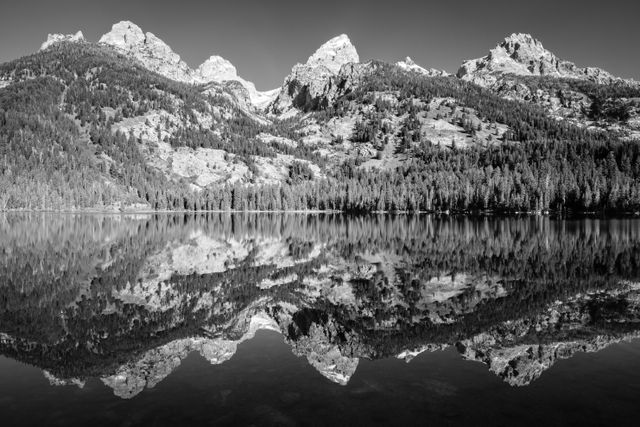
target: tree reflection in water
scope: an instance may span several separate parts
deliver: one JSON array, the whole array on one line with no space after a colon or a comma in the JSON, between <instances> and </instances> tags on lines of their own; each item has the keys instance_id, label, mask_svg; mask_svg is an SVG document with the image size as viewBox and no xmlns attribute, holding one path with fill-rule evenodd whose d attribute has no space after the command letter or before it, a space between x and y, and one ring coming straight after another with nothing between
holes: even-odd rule
<instances>
[{"instance_id":1,"label":"tree reflection in water","mask_svg":"<svg viewBox=\"0 0 640 427\"><path fill-rule=\"evenodd\" d=\"M0 354L43 368L50 383L83 385L87 378L98 377L121 397L129 398L164 379L190 352L198 352L213 364L223 363L234 355L238 344L265 328L280 332L296 355L304 356L324 377L345 385L356 370L359 360L398 357L409 360L419 353L454 346L465 359L481 361L511 385L527 385L559 359L604 348L614 342L636 338L640 332L640 221L632 219L604 220L556 220L538 217L502 218L311 215L291 214L107 215L7 214L0 217Z\"/></svg>"}]
</instances>

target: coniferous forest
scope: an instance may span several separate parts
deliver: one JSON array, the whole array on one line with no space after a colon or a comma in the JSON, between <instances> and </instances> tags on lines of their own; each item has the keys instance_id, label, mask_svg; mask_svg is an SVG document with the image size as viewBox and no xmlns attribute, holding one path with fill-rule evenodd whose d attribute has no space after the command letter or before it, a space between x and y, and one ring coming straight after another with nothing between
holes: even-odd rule
<instances>
[{"instance_id":1,"label":"coniferous forest","mask_svg":"<svg viewBox=\"0 0 640 427\"><path fill-rule=\"evenodd\" d=\"M308 99L297 107L319 123L363 111L353 129L352 144L371 143L382 152L391 138L400 141L396 150L407 156L394 168L381 169L361 167L369 159L361 156L329 157L312 144L304 144L299 137L300 122L291 119L260 122L238 107L223 87L217 95L199 86L175 82L143 68L105 46L88 43L63 43L53 48L1 65L0 76L11 83L0 90L0 210L15 209L58 210L98 209L132 206L156 210L336 210L355 212L404 211L584 212L640 212L640 144L616 134L551 118L539 106L505 99L488 90L453 77L427 77L403 71L392 65L375 62L357 86L343 90L335 100ZM165 139L172 147L223 149L234 161L255 169L256 157L294 156L285 180L275 185L251 182L216 183L196 192L187 181L165 175L146 160L139 138L112 129L125 119L140 117L149 111L167 111L188 124ZM418 116L428 110L430 101L436 98L453 98L462 112L471 108L489 130L498 123L510 129L495 143L462 147L434 144L420 136ZM601 101L611 96L639 97L638 89L532 78L526 81L530 86L578 85L593 98L592 117L613 122L624 119L629 113ZM229 117L204 126L198 122L198 116L217 108ZM296 145L262 141L257 136L263 132L297 141ZM389 115L406 117L398 133L387 126ZM392 107L376 94L394 92L402 102ZM473 135L476 126L461 118L464 129ZM317 164L323 174L315 174L307 164Z\"/></svg>"}]
</instances>

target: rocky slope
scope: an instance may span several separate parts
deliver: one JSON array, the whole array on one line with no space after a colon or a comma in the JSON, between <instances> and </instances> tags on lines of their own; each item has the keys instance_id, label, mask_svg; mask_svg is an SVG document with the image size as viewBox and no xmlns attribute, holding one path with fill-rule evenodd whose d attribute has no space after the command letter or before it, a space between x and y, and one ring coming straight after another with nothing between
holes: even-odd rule
<instances>
[{"instance_id":1,"label":"rocky slope","mask_svg":"<svg viewBox=\"0 0 640 427\"><path fill-rule=\"evenodd\" d=\"M198 67L196 71L196 80L202 83L219 82L230 82L234 81L240 83L248 92L249 98L252 104L257 108L263 110L274 99L279 89L262 92L257 90L255 86L252 82L247 81L238 75L236 68L227 60L219 56L213 55Z\"/></svg>"},{"instance_id":2,"label":"rocky slope","mask_svg":"<svg viewBox=\"0 0 640 427\"><path fill-rule=\"evenodd\" d=\"M99 43L103 43L112 46L133 57L138 60L147 68L173 80L189 83L195 83L196 79L193 71L166 43L150 32L144 33L140 27L133 23L128 21L122 21L113 25L111 31L105 34L99 39Z\"/></svg>"},{"instance_id":3,"label":"rocky slope","mask_svg":"<svg viewBox=\"0 0 640 427\"><path fill-rule=\"evenodd\" d=\"M99 42L113 46L140 61L149 69L174 80L187 83L202 84L232 82L238 82L247 92L252 105L257 108L263 108L274 98L275 90L264 92L258 91L253 83L249 82L238 76L236 69L230 62L219 56L213 55L196 69L191 69L167 44L150 32L144 33L140 27L130 21L122 21L113 25L111 31L105 34L100 38Z\"/></svg>"},{"instance_id":4,"label":"rocky slope","mask_svg":"<svg viewBox=\"0 0 640 427\"><path fill-rule=\"evenodd\" d=\"M68 42L80 42L85 40L82 31L78 31L77 33L73 34L49 34L46 41L41 44L40 50L46 49L54 44L67 41Z\"/></svg>"},{"instance_id":5,"label":"rocky slope","mask_svg":"<svg viewBox=\"0 0 640 427\"><path fill-rule=\"evenodd\" d=\"M346 64L359 64L359 57L356 49L351 42L348 36L344 34L333 38L325 43L312 54L305 64L298 64L293 67L291 73L286 77L278 95L269 108L271 112L278 114L289 112L296 107L310 103L329 90L326 86L331 85L331 78L336 76Z\"/></svg>"},{"instance_id":6,"label":"rocky slope","mask_svg":"<svg viewBox=\"0 0 640 427\"><path fill-rule=\"evenodd\" d=\"M543 47L542 43L528 34L517 34L513 33L500 43L485 56L481 58L464 62L457 73L457 77L485 86L492 86L501 75L508 74L532 76L550 76L558 78L569 78L587 80L601 84L610 84L624 81L601 69L593 67L580 68L571 62L560 59Z\"/></svg>"},{"instance_id":7,"label":"rocky slope","mask_svg":"<svg viewBox=\"0 0 640 427\"><path fill-rule=\"evenodd\" d=\"M397 62L396 65L404 70L414 72L431 77L442 77L449 76L449 73L443 70L439 70L431 68L427 69L415 63L410 57L406 57L406 59L402 61Z\"/></svg>"},{"instance_id":8,"label":"rocky slope","mask_svg":"<svg viewBox=\"0 0 640 427\"><path fill-rule=\"evenodd\" d=\"M528 34L512 34L482 58L465 61L457 72L457 77L487 88L505 98L533 103L540 106L552 116L580 126L595 126L610 131L621 132L630 139L640 138L640 120L638 116L640 82L616 77L604 70L594 67L578 67L573 63L559 58L543 46L541 42ZM602 88L618 88L610 91L610 95ZM604 105L596 109L593 104ZM615 92L626 94L621 96Z\"/></svg>"},{"instance_id":9,"label":"rocky slope","mask_svg":"<svg viewBox=\"0 0 640 427\"><path fill-rule=\"evenodd\" d=\"M392 65L374 60L363 63L348 36L341 35L326 42L303 63L294 66L280 88L263 93L239 75L232 63L215 54L193 70L164 41L127 20L117 23L96 43L81 40L80 35L51 35L40 52L0 66L0 86L3 101L14 113L0 117L6 124L0 132L8 147L21 147L38 154L42 164L35 164L14 152L0 177L0 184L10 190L0 195L0 207L27 209L144 206L151 209L332 209L365 211L396 210L493 210L525 212L569 209L583 211L599 209L635 211L640 204L637 188L636 151L632 143L640 138L640 87L594 68L580 68L555 56L529 35L513 34L484 57L464 64L457 76L420 66L409 58ZM524 162L499 171L499 178L475 160L478 155L499 156L490 161L493 165L536 156L538 143L545 152L551 149L564 151L546 156L544 163ZM49 130L39 127L20 144L10 144L34 116L42 123L51 122L60 134L52 140L62 156L44 148ZM78 165L65 180L83 183L74 192L53 176L63 158L66 164ZM606 154L598 147L604 141L616 150L616 167L624 180L613 180ZM588 143L578 159L567 153L575 143ZM235 185L244 188L236 193L261 193L241 198L233 197ZM497 145L505 145L513 154L491 152ZM446 152L460 158L453 161L439 161ZM23 98L28 91L39 93L39 97ZM30 169L52 169L43 175ZM560 165L561 159L569 159L571 165ZM538 187L544 176L546 191ZM379 191L388 184L398 188Z\"/></svg>"}]
</instances>

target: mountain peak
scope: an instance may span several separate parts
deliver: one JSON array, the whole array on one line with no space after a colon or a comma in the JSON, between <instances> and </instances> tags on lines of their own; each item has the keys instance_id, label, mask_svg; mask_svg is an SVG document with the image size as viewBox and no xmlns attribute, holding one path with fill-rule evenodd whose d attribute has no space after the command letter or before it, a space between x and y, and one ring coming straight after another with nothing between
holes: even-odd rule
<instances>
[{"instance_id":1,"label":"mountain peak","mask_svg":"<svg viewBox=\"0 0 640 427\"><path fill-rule=\"evenodd\" d=\"M407 56L404 61L398 61L395 65L406 71L410 71L432 77L441 76L447 76L449 75L446 71L433 69L427 69L417 64L411 57Z\"/></svg>"},{"instance_id":2,"label":"mountain peak","mask_svg":"<svg viewBox=\"0 0 640 427\"><path fill-rule=\"evenodd\" d=\"M555 64L559 63L558 58L551 52L545 49L541 42L529 34L521 33L514 33L507 37L492 50L489 54L499 60L503 60L505 53L510 58L517 62L526 66L530 66L534 62L546 62ZM539 69L541 75L546 71L552 70Z\"/></svg>"},{"instance_id":3,"label":"mountain peak","mask_svg":"<svg viewBox=\"0 0 640 427\"><path fill-rule=\"evenodd\" d=\"M111 31L105 34L100 38L99 43L107 44L121 50L140 61L145 67L151 70L174 80L190 83L194 82L193 72L167 44L151 32L144 33L140 27L131 21L120 21L112 26Z\"/></svg>"},{"instance_id":4,"label":"mountain peak","mask_svg":"<svg viewBox=\"0 0 640 427\"><path fill-rule=\"evenodd\" d=\"M323 44L318 50L333 48L341 46L353 46L350 39L347 34L342 34L332 38Z\"/></svg>"},{"instance_id":5,"label":"mountain peak","mask_svg":"<svg viewBox=\"0 0 640 427\"><path fill-rule=\"evenodd\" d=\"M162 40L154 34L150 32L144 33L140 27L131 21L120 21L112 26L111 31L105 34L100 38L99 42L113 46L129 52L144 51L151 56L166 60L170 63L176 63L180 61L180 57Z\"/></svg>"},{"instance_id":6,"label":"mountain peak","mask_svg":"<svg viewBox=\"0 0 640 427\"><path fill-rule=\"evenodd\" d=\"M111 31L101 37L100 42L116 47L138 60L147 68L171 79L188 83L204 83L232 81L237 81L248 90L250 99L256 106L260 106L271 99L271 93L265 93L257 91L254 85L238 76L236 68L228 60L216 55L211 56L196 70L191 69L166 43L151 32L144 33L139 26L130 21L120 21L112 26Z\"/></svg>"},{"instance_id":7,"label":"mountain peak","mask_svg":"<svg viewBox=\"0 0 640 427\"><path fill-rule=\"evenodd\" d=\"M334 73L338 73L342 65L349 63L359 63L359 56L355 48L346 34L342 34L331 39L319 47L316 51L308 60L306 65L315 67L318 66L324 66Z\"/></svg>"},{"instance_id":8,"label":"mountain peak","mask_svg":"<svg viewBox=\"0 0 640 427\"><path fill-rule=\"evenodd\" d=\"M46 49L52 45L58 43L66 41L75 42L84 41L85 39L82 31L79 31L74 34L48 34L47 40L41 45L40 50Z\"/></svg>"},{"instance_id":9,"label":"mountain peak","mask_svg":"<svg viewBox=\"0 0 640 427\"><path fill-rule=\"evenodd\" d=\"M129 50L133 47L144 43L146 39L145 35L140 27L133 22L124 20L117 23L113 24L111 31L105 34L100 38L99 42L108 44L122 49Z\"/></svg>"},{"instance_id":10,"label":"mountain peak","mask_svg":"<svg viewBox=\"0 0 640 427\"><path fill-rule=\"evenodd\" d=\"M234 80L238 77L237 70L231 62L220 56L213 55L209 58L198 67L197 72L203 81L217 81Z\"/></svg>"},{"instance_id":11,"label":"mountain peak","mask_svg":"<svg viewBox=\"0 0 640 427\"><path fill-rule=\"evenodd\" d=\"M305 64L296 64L292 69L291 73L286 77L278 95L273 101L270 107L271 111L280 112L287 111L294 105L293 101L297 98L300 103L303 98L310 102L322 94L330 80L338 75L344 65L352 63L359 63L359 56L349 37L345 33L332 38L320 46L309 58Z\"/></svg>"},{"instance_id":12,"label":"mountain peak","mask_svg":"<svg viewBox=\"0 0 640 427\"><path fill-rule=\"evenodd\" d=\"M417 65L413 59L411 57L407 56L403 62L405 62L403 63L410 66L414 65Z\"/></svg>"},{"instance_id":13,"label":"mountain peak","mask_svg":"<svg viewBox=\"0 0 640 427\"><path fill-rule=\"evenodd\" d=\"M541 45L541 42L533 37L532 35L525 33L513 33L505 38L504 41L506 43L535 44Z\"/></svg>"},{"instance_id":14,"label":"mountain peak","mask_svg":"<svg viewBox=\"0 0 640 427\"><path fill-rule=\"evenodd\" d=\"M247 90L251 103L256 107L260 109L265 107L277 94L275 90L263 92L256 89L255 85L251 82L246 80L239 76L236 68L229 60L217 55L212 55L195 70L195 74L197 81L204 83L216 82L220 83L234 81L238 82Z\"/></svg>"},{"instance_id":15,"label":"mountain peak","mask_svg":"<svg viewBox=\"0 0 640 427\"><path fill-rule=\"evenodd\" d=\"M458 77L486 86L494 83L498 75L512 74L517 75L544 76L551 76L559 78L570 78L594 81L600 83L609 83L619 80L605 71L594 68L579 68L572 62L561 60L543 46L541 42L529 34L521 33L513 33L502 41L485 56L477 59L465 61L458 71Z\"/></svg>"}]
</instances>

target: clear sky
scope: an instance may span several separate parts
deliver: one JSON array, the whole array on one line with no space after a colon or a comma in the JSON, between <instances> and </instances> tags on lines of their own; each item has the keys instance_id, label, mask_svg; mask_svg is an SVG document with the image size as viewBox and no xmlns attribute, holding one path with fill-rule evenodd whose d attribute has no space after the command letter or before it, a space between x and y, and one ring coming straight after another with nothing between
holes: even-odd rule
<instances>
[{"instance_id":1,"label":"clear sky","mask_svg":"<svg viewBox=\"0 0 640 427\"><path fill-rule=\"evenodd\" d=\"M561 58L575 62L580 66L599 66L619 76L640 79L640 2L636 0L479 0L431 1L388 0L383 2L356 0L319 0L313 1L291 0L107 0L5 0L0 10L0 63L37 50L48 33L73 33L81 29L88 40L97 41L116 21L129 20L162 39L192 67L196 67L212 54L221 55L234 63L240 74L263 90L279 86L294 64L305 61L323 42L344 32L349 35L363 61L374 58L394 62L410 55L420 65L455 72L463 60L483 56L504 37L514 32L530 33Z\"/></svg>"}]
</instances>

